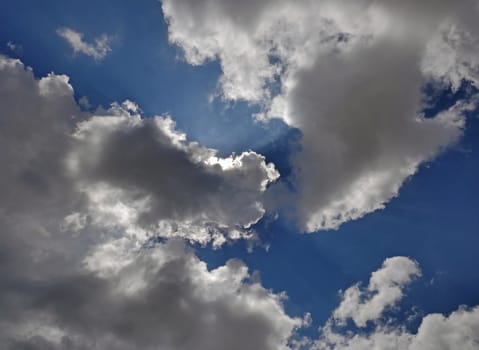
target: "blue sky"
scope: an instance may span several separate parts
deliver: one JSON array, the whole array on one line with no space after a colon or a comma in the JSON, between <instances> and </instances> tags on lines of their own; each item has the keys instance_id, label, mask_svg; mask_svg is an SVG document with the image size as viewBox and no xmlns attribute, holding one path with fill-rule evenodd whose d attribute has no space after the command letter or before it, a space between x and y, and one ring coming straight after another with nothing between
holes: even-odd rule
<instances>
[{"instance_id":1,"label":"blue sky","mask_svg":"<svg viewBox=\"0 0 479 350\"><path fill-rule=\"evenodd\" d=\"M239 102L226 105L220 102L212 104L208 102L209 95L215 94L220 68L216 61L199 67L192 67L181 58L181 51L168 43L166 23L162 19L161 7L157 1L143 1L137 4L122 0L113 6L111 1L101 1L95 4L95 11L76 1L70 1L60 8L55 0L39 4L29 1L21 1L16 3L4 2L1 13L2 53L17 56L5 44L10 41L22 45L23 49L20 57L25 64L32 66L37 76L43 76L51 72L68 74L75 89L76 98L87 96L93 106L108 106L111 102L129 99L138 103L146 115L171 113L181 130L185 131L191 139L197 140L209 147L217 148L226 154L265 146L284 132L283 124L274 121L268 129L246 117L251 113L246 104ZM59 27L69 27L85 34L85 40L92 39L100 33L106 33L113 36L112 51L102 62L96 62L87 56L79 55L73 56L67 43L55 33ZM34 23L38 30L34 30L24 23Z\"/></svg>"},{"instance_id":2,"label":"blue sky","mask_svg":"<svg viewBox=\"0 0 479 350\"><path fill-rule=\"evenodd\" d=\"M235 85L235 80L224 74L226 58L232 51L227 45L217 48L216 59L207 59L196 66L188 61L182 48L189 39L179 38L176 45L168 41L168 30L181 32L182 12L170 10L170 24L165 21L161 3L157 1L115 1L101 0L96 3L19 0L14 2L5 1L0 4L0 54L20 60L32 69L37 80L51 72L68 75L77 103L85 95L90 103L88 113L94 114L98 107L108 108L111 103L131 100L138 104L144 118L168 114L176 123L176 128L187 135L188 141L198 141L200 145L218 150L218 156L227 157L233 152L237 154L250 150L265 156L266 163L273 162L281 176L276 186L271 185L267 191L279 205L265 205L266 213L253 227L262 243L248 252L249 240L231 241L218 248L192 241L195 253L211 269L223 266L229 259L240 259L253 271L259 271L262 286L273 293L287 292L288 298L284 303L284 314L301 318L306 313L312 314L313 324L298 333L315 338L318 328L324 325L343 299L340 293L359 281L366 287L372 272L378 270L385 259L396 256L408 257L419 264L423 274L404 289L406 297L396 303L400 308L388 309L397 324L404 324L409 331L415 333L425 315L436 313L448 315L463 305L472 308L479 304L479 272L476 267L479 242L478 200L479 156L479 118L475 107L465 112L463 133L457 141L440 141L434 148L434 157L419 155L418 170L401 178L398 195L385 195L383 209L366 209L356 220L345 219L336 230L327 227L307 233L300 221L309 218L309 206L321 206L312 200L302 202L301 187L304 182L308 192L315 191L310 178L324 176L323 170L311 170L300 154L314 143L307 129L314 130L313 122L305 121L316 107L307 108L308 98L297 103L305 89L290 93L292 110L306 115L288 125L288 117L272 119L264 123L253 118L255 113L268 111L270 100L258 101L245 98L228 98L228 93L219 81L225 76ZM458 92L452 94L449 79L442 76L431 82L434 89L424 89L426 97L432 98L433 105L425 109L428 118L433 119L460 100L473 101L476 91L474 77L464 76ZM56 32L61 28L69 28L83 35L84 42L91 43L102 34L109 36L111 51L98 61L80 52L73 53L72 46ZM294 72L285 57L278 59L292 74L281 76L284 92L289 78L296 76L302 81L301 71ZM318 73L317 80L341 80L318 68L303 68L311 76ZM318 103L337 98L334 91L328 96L318 95ZM274 96L282 93L277 79L271 91ZM384 110L388 112L389 95L383 95ZM302 179L295 166L312 175ZM376 163L365 161L364 169L375 169ZM328 105L327 111L342 113L340 108ZM325 189L318 189L317 197L330 195ZM403 61L392 61L392 67L402 67ZM190 45L200 45L202 41L194 37ZM313 147L335 147L333 142ZM243 10L233 9L240 19ZM13 43L18 49L12 50L6 43ZM420 315L410 320L406 319L414 313ZM321 153L315 150L307 158ZM145 173L149 172L149 165L145 163ZM325 139L325 134L320 134L317 139Z\"/></svg>"}]
</instances>

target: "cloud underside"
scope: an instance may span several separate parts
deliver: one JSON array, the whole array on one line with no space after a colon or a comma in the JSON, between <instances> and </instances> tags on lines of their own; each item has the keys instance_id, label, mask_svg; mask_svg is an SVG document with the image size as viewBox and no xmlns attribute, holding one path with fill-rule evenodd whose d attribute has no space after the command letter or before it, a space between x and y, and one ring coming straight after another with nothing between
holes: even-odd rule
<instances>
[{"instance_id":1,"label":"cloud underside","mask_svg":"<svg viewBox=\"0 0 479 350\"><path fill-rule=\"evenodd\" d=\"M111 242L107 245L100 246L82 270L39 281L35 278L23 282L21 290L2 290L2 299L8 301L2 308L0 340L7 349L216 349L244 349L244 345L252 349L286 349L287 338L300 321L286 315L283 310L281 297L265 289L257 282L250 281L246 267L240 261L230 261L225 265L211 271L180 243L161 244L148 251L126 251L125 242ZM108 255L115 270L105 267Z\"/></svg>"},{"instance_id":2,"label":"cloud underside","mask_svg":"<svg viewBox=\"0 0 479 350\"><path fill-rule=\"evenodd\" d=\"M260 119L280 118L303 132L302 149L293 159L295 181L298 187L298 194L295 199L298 222L305 231L337 228L343 223L384 207L385 203L397 195L404 180L416 172L420 164L431 159L460 137L464 123L464 113L475 107L475 99L460 101L450 109L439 111L430 118L424 118L420 112L429 104L423 88L430 84L440 91L446 89L458 90L465 81L477 87L479 66L477 11L476 1L328 1L244 1L178 0L166 0L161 3L169 25L169 40L182 48L187 62L197 66L209 60L218 60L223 72L219 84L222 98L229 100L244 100L263 106L263 112L255 116Z\"/></svg>"}]
</instances>

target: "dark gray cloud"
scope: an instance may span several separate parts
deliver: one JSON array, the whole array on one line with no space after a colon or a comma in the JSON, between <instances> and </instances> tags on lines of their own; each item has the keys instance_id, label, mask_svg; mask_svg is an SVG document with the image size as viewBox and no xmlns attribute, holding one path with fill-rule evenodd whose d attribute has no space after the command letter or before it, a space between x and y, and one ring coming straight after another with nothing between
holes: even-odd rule
<instances>
[{"instance_id":1,"label":"dark gray cloud","mask_svg":"<svg viewBox=\"0 0 479 350\"><path fill-rule=\"evenodd\" d=\"M10 348L17 349L28 346L34 349L40 349L50 343L59 348L65 348L67 343L78 348L99 349L111 348L120 349L221 349L242 349L246 346L252 349L277 349L285 346L288 337L294 328L300 325L300 320L291 318L284 314L279 297L266 290L257 283L247 282L248 276L246 267L240 261L232 261L216 270L208 271L206 265L180 245L172 243L165 245L160 245L149 251L139 251L132 261L114 274L100 277L92 270L63 278L46 281L36 289L27 288L30 312L36 316L24 322L40 322L32 332L32 336L24 336L24 340L14 339Z\"/></svg>"},{"instance_id":2,"label":"dark gray cloud","mask_svg":"<svg viewBox=\"0 0 479 350\"><path fill-rule=\"evenodd\" d=\"M0 162L2 166L0 177L0 229L3 241L0 247L1 271L3 276L17 277L35 275L35 264L46 264L50 266L52 273L58 269L47 259L51 252L62 257L62 250L69 240L62 235L58 235L63 218L83 205L83 197L74 192L72 182L67 173L65 165L65 151L70 145L69 133L73 131L75 122L83 117L73 98L73 91L66 76L50 75L39 80L35 79L31 70L25 68L21 62L0 56L0 103L2 107L0 122Z\"/></svg>"},{"instance_id":3,"label":"dark gray cloud","mask_svg":"<svg viewBox=\"0 0 479 350\"><path fill-rule=\"evenodd\" d=\"M223 240L248 235L247 229L264 215L262 195L268 184L279 176L272 164L266 164L263 156L250 151L224 158L218 158L215 151L187 141L185 135L175 130L173 121L168 117L156 117L144 119L128 110L123 106L116 105L106 112L112 115L96 116L80 124L74 136L75 140L73 149L69 156L69 162L72 175L77 180L80 191L87 193L91 200L93 216L106 213L123 217L124 224L164 236L177 235L203 243L214 240L214 244L222 244ZM210 230L209 234L204 232L206 228Z\"/></svg>"},{"instance_id":4,"label":"dark gray cloud","mask_svg":"<svg viewBox=\"0 0 479 350\"><path fill-rule=\"evenodd\" d=\"M295 161L302 189L299 201L299 216L309 232L322 228L334 228L343 222L360 217L366 213L383 207L385 201L397 195L402 182L409 176L414 174L419 164L434 157L437 152L458 139L462 130L461 105L431 119L421 119L418 115L422 101L421 91L422 81L419 71L416 47L379 42L367 47L350 48L353 52L332 54L319 57L312 67L297 73L297 84L289 97L293 114L297 115L296 121L303 131L303 142L305 146L303 152Z\"/></svg>"}]
</instances>

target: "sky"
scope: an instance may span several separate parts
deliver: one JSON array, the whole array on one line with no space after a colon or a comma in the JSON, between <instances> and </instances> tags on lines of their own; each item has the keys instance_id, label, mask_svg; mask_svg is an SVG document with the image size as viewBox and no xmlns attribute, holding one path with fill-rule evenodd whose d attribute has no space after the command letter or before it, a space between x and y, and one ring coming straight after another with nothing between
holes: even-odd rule
<instances>
[{"instance_id":1,"label":"sky","mask_svg":"<svg viewBox=\"0 0 479 350\"><path fill-rule=\"evenodd\" d=\"M479 349L479 218L479 138L479 26L476 21L479 4L476 0L375 1L287 0L236 1L232 0L52 1L17 0L0 2L0 309L0 342L5 349L238 350Z\"/></svg>"}]
</instances>

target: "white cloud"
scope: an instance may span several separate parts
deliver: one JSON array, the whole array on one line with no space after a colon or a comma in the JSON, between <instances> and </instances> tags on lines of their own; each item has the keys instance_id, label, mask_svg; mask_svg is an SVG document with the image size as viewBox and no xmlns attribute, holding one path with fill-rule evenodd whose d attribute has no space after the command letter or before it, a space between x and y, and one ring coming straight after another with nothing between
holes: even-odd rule
<instances>
[{"instance_id":1,"label":"white cloud","mask_svg":"<svg viewBox=\"0 0 479 350\"><path fill-rule=\"evenodd\" d=\"M66 40L71 47L75 53L81 53L91 57L98 61L102 61L111 50L110 45L113 37L106 35L108 34L103 34L98 37L94 39L94 43L90 43L86 42L83 38L83 34L72 29L68 28L61 28L57 30L57 34L61 37Z\"/></svg>"},{"instance_id":2,"label":"white cloud","mask_svg":"<svg viewBox=\"0 0 479 350\"><path fill-rule=\"evenodd\" d=\"M320 330L321 334L320 338L313 341L304 340L301 349L318 350L367 350L371 349L386 350L425 350L476 349L479 344L479 306L471 309L461 307L447 316L437 313L426 315L422 320L416 334L407 331L405 325L398 324L395 320L381 318L384 312L404 297L402 290L413 278L421 275L418 263L406 257L394 257L385 260L382 267L371 274L367 290L360 290L357 284L347 289L342 296L342 301L329 320ZM347 331L343 328L347 320L353 320L357 329ZM369 320L373 321L373 328L364 328Z\"/></svg>"},{"instance_id":3,"label":"white cloud","mask_svg":"<svg viewBox=\"0 0 479 350\"><path fill-rule=\"evenodd\" d=\"M422 322L418 331L410 345L410 350L435 350L458 349L471 350L476 349L479 345L479 306L471 309L461 308L447 316L439 314L431 314L425 317Z\"/></svg>"},{"instance_id":4,"label":"white cloud","mask_svg":"<svg viewBox=\"0 0 479 350\"><path fill-rule=\"evenodd\" d=\"M223 98L230 100L245 100L263 106L263 112L256 115L260 119L279 117L303 132L302 149L293 159L294 175L299 191L295 198L298 220L305 231L336 228L345 221L359 218L367 213L384 207L385 203L397 195L403 182L416 172L420 164L431 159L461 136L464 123L464 112L476 106L462 100L457 106L430 119L424 120L419 113L424 106L423 86L430 81L457 89L463 79L477 85L478 28L473 14L477 14L477 3L473 1L329 1L252 1L174 0L163 0L162 5L169 27L169 39L184 50L186 60L193 65L201 64L207 60L219 60L223 73L220 82ZM273 96L279 85L280 93Z\"/></svg>"},{"instance_id":5,"label":"white cloud","mask_svg":"<svg viewBox=\"0 0 479 350\"><path fill-rule=\"evenodd\" d=\"M386 350L453 350L451 349L472 350L477 349L479 342L479 306L471 309L461 308L446 316L439 314L430 314L424 317L418 330L415 334L407 332L403 327L391 327L385 326L379 327L369 334L350 334L348 335L336 333L330 329L323 329L324 333L324 337L312 345L308 345L310 350L367 350L371 349Z\"/></svg>"},{"instance_id":6,"label":"white cloud","mask_svg":"<svg viewBox=\"0 0 479 350\"><path fill-rule=\"evenodd\" d=\"M366 290L361 290L360 285L355 285L349 288L342 293L342 300L340 304L333 314L333 317L336 322L343 323L348 319L352 319L358 327L365 327L368 321L375 321L379 319L385 310L395 305L403 296L402 290L404 286L410 283L413 277L420 276L420 271L416 262L404 257L394 257L385 260L382 267L372 274Z\"/></svg>"},{"instance_id":7,"label":"white cloud","mask_svg":"<svg viewBox=\"0 0 479 350\"><path fill-rule=\"evenodd\" d=\"M443 25L444 29L436 34L427 44L425 54L421 63L421 68L424 73L437 81L442 82L445 86L450 85L454 91L458 90L464 80L472 81L475 86L479 86L479 38L455 24L451 25Z\"/></svg>"}]
</instances>

